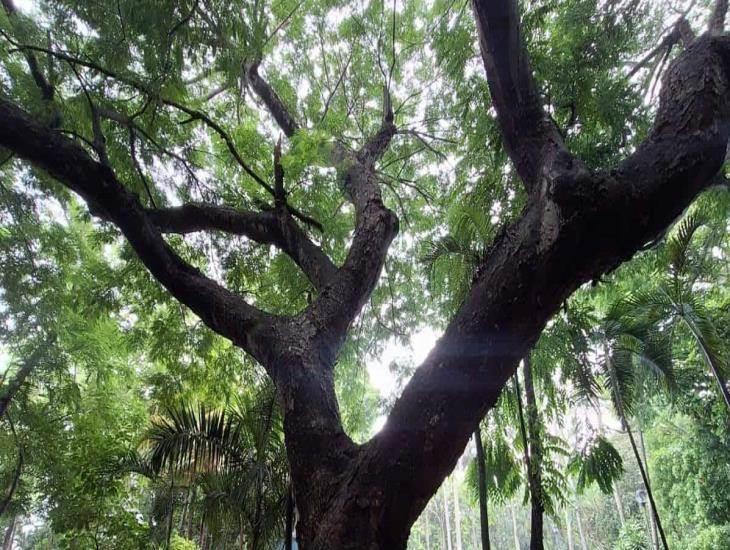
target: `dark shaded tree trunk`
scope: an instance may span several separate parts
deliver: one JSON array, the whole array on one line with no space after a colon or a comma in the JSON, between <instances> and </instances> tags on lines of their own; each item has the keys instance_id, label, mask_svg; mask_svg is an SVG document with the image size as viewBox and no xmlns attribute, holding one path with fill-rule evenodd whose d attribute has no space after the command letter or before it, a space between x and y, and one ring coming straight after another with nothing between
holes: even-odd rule
<instances>
[{"instance_id":1,"label":"dark shaded tree trunk","mask_svg":"<svg viewBox=\"0 0 730 550\"><path fill-rule=\"evenodd\" d=\"M19 452L16 466L10 486L7 493L3 497L2 501L0 501L0 516L2 516L11 502L17 488L23 468L24 456L21 448Z\"/></svg>"},{"instance_id":2,"label":"dark shaded tree trunk","mask_svg":"<svg viewBox=\"0 0 730 550\"><path fill-rule=\"evenodd\" d=\"M12 480L9 488L7 494L5 494L0 502L0 517L4 514L12 500L18 485L24 464L24 449L18 438L12 419L8 414L8 420L12 434L18 447L18 457Z\"/></svg>"},{"instance_id":3,"label":"dark shaded tree trunk","mask_svg":"<svg viewBox=\"0 0 730 550\"><path fill-rule=\"evenodd\" d=\"M478 425L474 435L478 471L480 524L481 542L482 550L490 550L490 543L488 517L488 503L487 482L485 458L483 445L481 437L481 430Z\"/></svg>"}]
</instances>

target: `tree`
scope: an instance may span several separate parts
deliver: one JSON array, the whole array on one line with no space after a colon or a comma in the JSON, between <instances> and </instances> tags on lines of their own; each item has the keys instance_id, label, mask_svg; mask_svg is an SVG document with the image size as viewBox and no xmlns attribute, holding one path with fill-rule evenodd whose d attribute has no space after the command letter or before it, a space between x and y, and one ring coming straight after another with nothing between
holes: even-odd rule
<instances>
[{"instance_id":1,"label":"tree","mask_svg":"<svg viewBox=\"0 0 730 550\"><path fill-rule=\"evenodd\" d=\"M723 33L727 2L717 1L708 31L697 37L683 24L684 49L667 68L653 127L646 138L610 169L592 169L569 151L560 128L548 116L529 62L516 0L472 1L474 23L503 145L524 188L523 213L499 233L480 262L470 290L434 348L394 404L382 431L360 446L343 429L335 393L334 368L351 326L374 291L400 225L397 215L384 204L378 167L400 131L392 78L398 65L395 38L386 68L382 51L355 60L383 73L380 126L363 129L360 144L333 139L307 141L306 123L291 106L286 83L268 82L261 68L272 39L278 38L291 16L267 11L262 4L186 3L185 10L160 9L150 21L132 21L112 2L99 11L85 3L61 2L59 36L20 42L22 22L9 0L3 0L7 15L2 35L14 50L2 56L11 80L36 83L37 90L4 84L0 105L0 146L35 169L39 189L68 200L67 190L82 198L95 218L119 230L152 276L211 329L251 355L273 379L283 411L287 452L299 516L298 528L303 548L404 548L412 524L453 467L468 440L552 315L581 284L600 279L661 233L703 189L714 183L724 161L728 138L730 38ZM325 165L335 168L335 182L354 211L354 230L343 261L333 257L308 234L324 227L296 204L307 202L307 185L295 189L296 163L286 164L278 147L273 147L273 163L263 159L261 143L242 152L237 134L226 129L202 100L186 92L184 78L217 53L223 65L236 67L242 82L263 104L293 148L300 146ZM241 236L279 249L295 263L312 286L297 312L268 312L193 265L175 239L162 236L213 230ZM228 154L231 163L217 174L219 180L244 173L248 188L243 200L232 200L241 189L217 183L218 193L201 193L204 203L190 194L181 206L168 206L160 182L153 187L136 156L137 141L157 122L179 138L215 140L215 154ZM123 51L117 46L132 32L145 36ZM91 33L68 28L79 19L92 25ZM159 144L160 155L175 158L176 149ZM183 117L155 122L158 111ZM245 41L244 58L228 58ZM25 73L11 56L18 53L25 59ZM172 29L155 18L173 17ZM122 25L107 15L122 13ZM325 119L331 102L326 101L321 114ZM393 33L398 11L391 10ZM107 48L96 56L96 45Z\"/></svg>"},{"instance_id":2,"label":"tree","mask_svg":"<svg viewBox=\"0 0 730 550\"><path fill-rule=\"evenodd\" d=\"M252 395L239 399L235 405L223 411L182 403L166 411L165 416L154 419L144 438L141 452L124 457L118 466L119 470L140 473L154 480L158 488L156 497L164 511L159 523L165 526L164 536L168 544L173 531L174 505L181 490L185 496L180 525L188 525L186 536L192 538L191 528L197 507L200 521L194 524L204 526L216 544L242 544L251 549L267 548L285 538L284 527L288 493L285 457L281 432L281 420L272 389L265 386ZM202 493L202 498L195 498L196 493Z\"/></svg>"},{"instance_id":3,"label":"tree","mask_svg":"<svg viewBox=\"0 0 730 550\"><path fill-rule=\"evenodd\" d=\"M616 309L623 309L624 323L642 324L641 330L648 333L648 338L657 338L657 331L677 331L683 328L689 331L714 379L727 408L730 413L730 393L727 388L725 350L712 318L703 304L702 293L697 290L698 279L703 272L704 257L715 242L717 234L723 235L726 229L722 227L717 231L711 231L699 254L692 254L691 245L693 239L706 223L701 213L694 212L685 218L663 248L668 273L660 278L658 284L643 291L635 292L621 304L617 304Z\"/></svg>"}]
</instances>

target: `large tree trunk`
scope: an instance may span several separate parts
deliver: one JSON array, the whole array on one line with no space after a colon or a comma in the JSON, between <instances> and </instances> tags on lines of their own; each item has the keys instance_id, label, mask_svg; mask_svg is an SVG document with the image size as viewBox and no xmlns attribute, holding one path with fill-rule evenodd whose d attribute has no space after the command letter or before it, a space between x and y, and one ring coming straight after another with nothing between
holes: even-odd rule
<instances>
[{"instance_id":1,"label":"large tree trunk","mask_svg":"<svg viewBox=\"0 0 730 550\"><path fill-rule=\"evenodd\" d=\"M478 480L479 486L478 490L479 496L480 524L481 542L482 550L490 550L490 543L488 519L488 500L487 485L486 468L483 444L481 437L481 431L478 425L474 437L476 448L476 453L478 473Z\"/></svg>"}]
</instances>

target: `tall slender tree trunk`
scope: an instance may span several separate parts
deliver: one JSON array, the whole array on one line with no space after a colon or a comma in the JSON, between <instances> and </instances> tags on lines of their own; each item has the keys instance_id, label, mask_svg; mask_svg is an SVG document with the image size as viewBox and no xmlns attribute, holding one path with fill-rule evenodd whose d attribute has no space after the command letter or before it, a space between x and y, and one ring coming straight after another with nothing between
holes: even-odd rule
<instances>
[{"instance_id":1,"label":"tall slender tree trunk","mask_svg":"<svg viewBox=\"0 0 730 550\"><path fill-rule=\"evenodd\" d=\"M583 527L582 521L579 510L576 508L576 522L578 527L579 535L581 546L581 550L588 550L587 544Z\"/></svg>"},{"instance_id":2,"label":"tall slender tree trunk","mask_svg":"<svg viewBox=\"0 0 730 550\"><path fill-rule=\"evenodd\" d=\"M186 538L191 539L193 538L193 521L195 513L193 506L193 503L196 497L196 488L194 484L195 483L191 483L191 488L187 520L187 525L185 530Z\"/></svg>"},{"instance_id":3,"label":"tall slender tree trunk","mask_svg":"<svg viewBox=\"0 0 730 550\"><path fill-rule=\"evenodd\" d=\"M10 524L7 528L4 535L3 542L2 550L12 550L14 537L18 522L18 516L14 516Z\"/></svg>"},{"instance_id":4,"label":"tall slender tree trunk","mask_svg":"<svg viewBox=\"0 0 730 550\"><path fill-rule=\"evenodd\" d=\"M692 320L686 317L686 315L679 315L681 317L692 333L712 374L716 381L727 408L730 412L730 393L728 390L726 382L723 378L722 374L722 370L717 363L715 355L710 350L701 332Z\"/></svg>"},{"instance_id":5,"label":"tall slender tree trunk","mask_svg":"<svg viewBox=\"0 0 730 550\"><path fill-rule=\"evenodd\" d=\"M616 485L615 482L612 482L612 492L620 522L622 527L625 525L625 515L623 505L620 494ZM600 400L595 404L594 408L596 412L598 425L598 434L602 437L604 434L604 428L602 410Z\"/></svg>"},{"instance_id":6,"label":"tall slender tree trunk","mask_svg":"<svg viewBox=\"0 0 730 550\"><path fill-rule=\"evenodd\" d=\"M455 543L455 550L463 550L462 535L461 515L458 491L457 483L452 475L451 482L452 493L454 502L454 521Z\"/></svg>"},{"instance_id":7,"label":"tall slender tree trunk","mask_svg":"<svg viewBox=\"0 0 730 550\"><path fill-rule=\"evenodd\" d=\"M511 504L510 507L513 531L513 537L515 546L515 550L521 550L517 521L515 512L515 508L514 504Z\"/></svg>"},{"instance_id":8,"label":"tall slender tree trunk","mask_svg":"<svg viewBox=\"0 0 730 550\"><path fill-rule=\"evenodd\" d=\"M617 511L620 521L622 528L625 524L625 516L624 512L623 505L620 494L617 487L615 483L612 483L612 492Z\"/></svg>"},{"instance_id":9,"label":"tall slender tree trunk","mask_svg":"<svg viewBox=\"0 0 730 550\"><path fill-rule=\"evenodd\" d=\"M489 528L488 521L488 502L487 483L485 459L480 427L477 426L474 437L476 448L478 474L479 492L480 528L482 550L490 550Z\"/></svg>"},{"instance_id":10,"label":"tall slender tree trunk","mask_svg":"<svg viewBox=\"0 0 730 550\"><path fill-rule=\"evenodd\" d=\"M648 459L644 440L643 431L639 427L638 433L641 453L643 458L643 462L645 467L647 480L651 483ZM652 518L650 518L650 529L652 544L655 549L659 550L659 545L656 521Z\"/></svg>"},{"instance_id":11,"label":"tall slender tree trunk","mask_svg":"<svg viewBox=\"0 0 730 550\"><path fill-rule=\"evenodd\" d=\"M451 524L450 519L450 513L448 503L448 488L444 486L444 490L442 492L443 501L444 523L445 548L448 550L452 550ZM448 478L446 481L448 482Z\"/></svg>"},{"instance_id":12,"label":"tall slender tree trunk","mask_svg":"<svg viewBox=\"0 0 730 550\"><path fill-rule=\"evenodd\" d=\"M544 506L542 496L541 477L540 466L542 455L539 439L538 428L537 408L532 377L531 362L528 354L523 361L523 372L525 380L525 392L527 404L527 424L525 420L522 402L522 395L519 384L519 375L516 373L514 378L520 428L523 444L524 458L530 495L531 510L530 545L530 550L543 550L544 546L543 533L543 522Z\"/></svg>"},{"instance_id":13,"label":"tall slender tree trunk","mask_svg":"<svg viewBox=\"0 0 730 550\"><path fill-rule=\"evenodd\" d=\"M565 507L566 531L566 535L568 547L568 550L574 550L572 526L570 511L569 507Z\"/></svg>"},{"instance_id":14,"label":"tall slender tree trunk","mask_svg":"<svg viewBox=\"0 0 730 550\"><path fill-rule=\"evenodd\" d=\"M657 527L664 550L668 550L668 546L663 528L656 506L648 477L639 451L634 438L633 434L627 421L625 415L621 414L621 419L629 437L630 443L636 459L649 500L653 517Z\"/></svg>"}]
</instances>

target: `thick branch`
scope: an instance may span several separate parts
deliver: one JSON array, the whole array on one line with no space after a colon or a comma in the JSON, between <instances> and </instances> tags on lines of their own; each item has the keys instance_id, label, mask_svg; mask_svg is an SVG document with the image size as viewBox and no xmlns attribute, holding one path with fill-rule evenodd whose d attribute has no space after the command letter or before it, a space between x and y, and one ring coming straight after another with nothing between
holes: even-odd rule
<instances>
[{"instance_id":1,"label":"thick branch","mask_svg":"<svg viewBox=\"0 0 730 550\"><path fill-rule=\"evenodd\" d=\"M0 144L37 167L44 170L84 199L92 212L113 222L122 232L147 268L176 298L195 312L213 330L228 338L266 364L267 348L271 345L267 329L274 323L274 318L249 305L239 296L222 287L182 260L165 242L135 195L126 189L116 178L111 170L90 158L86 151L69 139L40 125L26 113L6 99L0 98Z\"/></svg>"},{"instance_id":2,"label":"thick branch","mask_svg":"<svg viewBox=\"0 0 730 550\"><path fill-rule=\"evenodd\" d=\"M716 0L709 24L708 31L712 34L720 34L724 32L725 22L728 9L728 0Z\"/></svg>"},{"instance_id":3,"label":"thick branch","mask_svg":"<svg viewBox=\"0 0 730 550\"><path fill-rule=\"evenodd\" d=\"M730 37L702 38L695 41L672 65L665 77L657 120L648 141L615 170L601 173L577 172L546 181L545 192L532 196L521 218L498 237L474 281L470 294L425 362L418 369L393 408L384 429L364 447L319 531L328 535L328 542L319 541L323 548L348 548L349 536L363 526L361 510L369 510L365 523L380 527L376 539L381 548L404 548L410 526L454 465L482 416L495 404L504 385L538 337L548 320L581 284L593 280L629 259L640 247L676 219L697 194L710 184L724 161L730 129ZM398 491L383 490L397 482Z\"/></svg>"},{"instance_id":4,"label":"thick branch","mask_svg":"<svg viewBox=\"0 0 730 550\"><path fill-rule=\"evenodd\" d=\"M283 401L286 405L284 422L288 452L301 519L301 540L312 541L319 518L324 514L355 454L355 447L343 430L334 391L333 367L350 325L370 296L379 278L389 246L398 229L398 219L383 203L373 163L383 154L396 130L387 113L380 131L357 153L353 153L336 144L332 162L341 170L341 181L346 194L355 207L356 219L353 240L344 263L306 311L292 321L292 330L301 344L292 347L292 356L281 359L293 367L281 371L276 383ZM314 466L311 459L318 456L318 463Z\"/></svg>"},{"instance_id":5,"label":"thick branch","mask_svg":"<svg viewBox=\"0 0 730 550\"><path fill-rule=\"evenodd\" d=\"M153 223L164 233L177 233L184 234L198 231L217 230L232 234L245 236L261 244L273 245L285 252L303 271L315 288L321 289L333 278L336 267L322 250L310 240L285 211L247 212L228 207L199 204L187 204L179 207L147 210L148 214Z\"/></svg>"},{"instance_id":6,"label":"thick branch","mask_svg":"<svg viewBox=\"0 0 730 550\"><path fill-rule=\"evenodd\" d=\"M529 193L537 187L543 174L551 169L552 162L559 154L568 155L557 128L546 115L542 107L530 66L528 56L521 37L517 0L471 0L477 27L481 52L486 71L492 102L496 110L505 148Z\"/></svg>"},{"instance_id":7,"label":"thick branch","mask_svg":"<svg viewBox=\"0 0 730 550\"><path fill-rule=\"evenodd\" d=\"M245 67L247 80L252 89L261 100L274 118L279 126L287 137L292 137L299 128L299 126L294 117L275 91L258 73L259 62L249 64Z\"/></svg>"}]
</instances>

